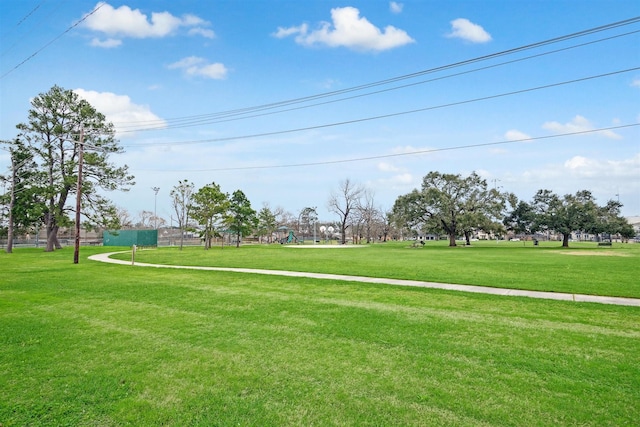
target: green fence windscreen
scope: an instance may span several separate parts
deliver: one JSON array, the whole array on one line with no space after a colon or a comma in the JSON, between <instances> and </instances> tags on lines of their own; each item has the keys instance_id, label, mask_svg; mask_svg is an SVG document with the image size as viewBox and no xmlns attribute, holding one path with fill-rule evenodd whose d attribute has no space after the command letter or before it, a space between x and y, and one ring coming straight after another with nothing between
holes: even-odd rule
<instances>
[{"instance_id":1,"label":"green fence windscreen","mask_svg":"<svg viewBox=\"0 0 640 427\"><path fill-rule=\"evenodd\" d=\"M103 231L103 246L131 246L135 245L140 246L157 246L158 236L157 230L119 230L115 231Z\"/></svg>"}]
</instances>

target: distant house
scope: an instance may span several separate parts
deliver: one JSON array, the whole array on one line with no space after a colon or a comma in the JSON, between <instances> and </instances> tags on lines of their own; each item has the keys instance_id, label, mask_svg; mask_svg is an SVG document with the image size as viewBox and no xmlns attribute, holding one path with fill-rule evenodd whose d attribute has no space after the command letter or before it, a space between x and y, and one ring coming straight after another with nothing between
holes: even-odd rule
<instances>
[{"instance_id":1,"label":"distant house","mask_svg":"<svg viewBox=\"0 0 640 427\"><path fill-rule=\"evenodd\" d=\"M629 217L626 217L626 219L631 226L632 226L635 231L636 235L636 241L640 241L640 216L633 216Z\"/></svg>"}]
</instances>

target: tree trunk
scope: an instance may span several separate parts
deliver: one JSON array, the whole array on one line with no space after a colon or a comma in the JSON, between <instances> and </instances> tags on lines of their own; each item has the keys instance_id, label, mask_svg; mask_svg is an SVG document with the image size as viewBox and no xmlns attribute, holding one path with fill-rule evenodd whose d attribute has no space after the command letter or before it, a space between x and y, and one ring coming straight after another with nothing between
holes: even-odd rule
<instances>
[{"instance_id":1,"label":"tree trunk","mask_svg":"<svg viewBox=\"0 0 640 427\"><path fill-rule=\"evenodd\" d=\"M466 242L466 245L469 246L471 245L470 239L471 233L469 231L465 231L464 233Z\"/></svg>"},{"instance_id":2,"label":"tree trunk","mask_svg":"<svg viewBox=\"0 0 640 427\"><path fill-rule=\"evenodd\" d=\"M13 225L12 220L10 217L9 222L7 234L7 242L6 253L12 253L13 243Z\"/></svg>"},{"instance_id":3,"label":"tree trunk","mask_svg":"<svg viewBox=\"0 0 640 427\"><path fill-rule=\"evenodd\" d=\"M454 247L457 246L456 243L456 237L455 233L451 233L453 234L449 234L449 245L450 247Z\"/></svg>"},{"instance_id":4,"label":"tree trunk","mask_svg":"<svg viewBox=\"0 0 640 427\"><path fill-rule=\"evenodd\" d=\"M58 236L58 231L59 227L57 225L55 228L55 232L53 235L53 243L56 250L62 249L62 247L59 241Z\"/></svg>"},{"instance_id":5,"label":"tree trunk","mask_svg":"<svg viewBox=\"0 0 640 427\"><path fill-rule=\"evenodd\" d=\"M45 252L52 252L59 247L59 243L57 237L57 233L58 227L50 223L46 223L46 236L47 240Z\"/></svg>"},{"instance_id":6,"label":"tree trunk","mask_svg":"<svg viewBox=\"0 0 640 427\"><path fill-rule=\"evenodd\" d=\"M563 240L562 247L569 247L569 243L570 233L563 233Z\"/></svg>"},{"instance_id":7,"label":"tree trunk","mask_svg":"<svg viewBox=\"0 0 640 427\"><path fill-rule=\"evenodd\" d=\"M11 193L8 214L7 241L6 253L12 253L14 233L14 226L13 213L15 202L15 184L17 181L17 174L15 162L15 158L12 154L11 158L12 166L11 165L12 172Z\"/></svg>"},{"instance_id":8,"label":"tree trunk","mask_svg":"<svg viewBox=\"0 0 640 427\"><path fill-rule=\"evenodd\" d=\"M14 235L13 220L13 207L15 198L15 194L12 188L11 202L9 208L9 215L7 233L7 242L6 253L12 253Z\"/></svg>"}]
</instances>

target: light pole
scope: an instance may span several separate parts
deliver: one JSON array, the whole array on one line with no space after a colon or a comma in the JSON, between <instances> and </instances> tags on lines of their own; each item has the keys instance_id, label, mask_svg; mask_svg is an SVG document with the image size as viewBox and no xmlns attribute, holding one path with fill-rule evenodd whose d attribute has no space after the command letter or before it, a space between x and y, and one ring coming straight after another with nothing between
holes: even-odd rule
<instances>
[{"instance_id":1,"label":"light pole","mask_svg":"<svg viewBox=\"0 0 640 427\"><path fill-rule=\"evenodd\" d=\"M159 187L152 187L152 189L155 193L154 200L154 228L157 229L157 195L160 189Z\"/></svg>"}]
</instances>

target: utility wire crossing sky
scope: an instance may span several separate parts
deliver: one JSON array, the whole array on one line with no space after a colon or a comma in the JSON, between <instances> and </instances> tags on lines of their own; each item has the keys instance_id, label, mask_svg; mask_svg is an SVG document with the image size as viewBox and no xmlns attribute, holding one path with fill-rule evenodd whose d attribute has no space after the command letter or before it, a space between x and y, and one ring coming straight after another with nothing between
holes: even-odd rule
<instances>
[{"instance_id":1,"label":"utility wire crossing sky","mask_svg":"<svg viewBox=\"0 0 640 427\"><path fill-rule=\"evenodd\" d=\"M100 2L6 1L2 4L0 40L1 137L5 141L17 137L16 124L26 121L30 99L56 85L76 91L115 124L124 153L113 158L119 164L128 164L138 183L129 193L112 193L107 196L134 215L157 206L159 216L170 217L169 191L183 178L194 182L197 188L216 181L226 193L240 188L258 209L264 202L296 213L308 206L317 206L322 220L333 220L325 205L330 193L346 178L370 188L380 209L389 209L397 197L418 187L428 171L468 174L473 172L528 201L542 187L563 194L585 189L592 191L599 203L618 198L626 215L640 215L640 6L634 1L478 2L354 1L347 5L326 1L171 2L161 1ZM0 150L0 169L9 167L9 154Z\"/></svg>"}]
</instances>

